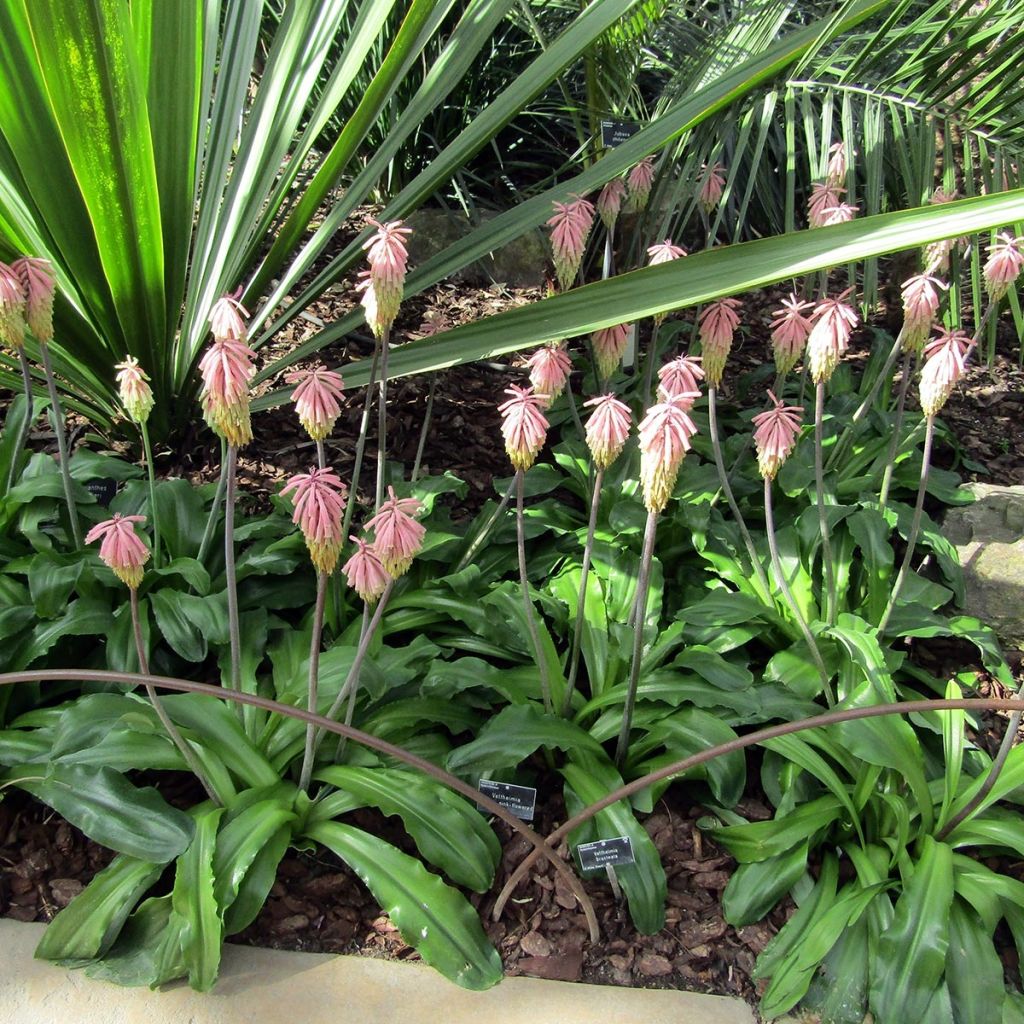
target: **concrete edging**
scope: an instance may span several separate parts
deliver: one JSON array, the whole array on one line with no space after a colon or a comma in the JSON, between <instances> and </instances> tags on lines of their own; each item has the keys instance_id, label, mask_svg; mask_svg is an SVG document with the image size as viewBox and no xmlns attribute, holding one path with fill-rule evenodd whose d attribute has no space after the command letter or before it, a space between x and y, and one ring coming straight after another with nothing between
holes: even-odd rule
<instances>
[{"instance_id":1,"label":"concrete edging","mask_svg":"<svg viewBox=\"0 0 1024 1024\"><path fill-rule=\"evenodd\" d=\"M461 990L426 966L361 957L277 951L226 945L219 982L210 993L195 993L180 982L157 992L123 988L32 958L45 925L0 920L0 1016L5 1024L307 1024L334 1024L354 1018L364 1024L584 1024L754 1024L752 1009L738 999L670 990L634 989L550 981L520 977L506 979L494 989L480 993Z\"/></svg>"}]
</instances>

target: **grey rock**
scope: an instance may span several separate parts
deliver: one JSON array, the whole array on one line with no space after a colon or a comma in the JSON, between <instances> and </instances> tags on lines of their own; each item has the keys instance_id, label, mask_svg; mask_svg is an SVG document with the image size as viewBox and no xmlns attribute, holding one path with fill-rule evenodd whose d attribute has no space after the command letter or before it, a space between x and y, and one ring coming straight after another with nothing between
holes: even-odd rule
<instances>
[{"instance_id":1,"label":"grey rock","mask_svg":"<svg viewBox=\"0 0 1024 1024\"><path fill-rule=\"evenodd\" d=\"M965 486L976 498L975 503L948 510L943 525L943 534L957 549L964 572L966 592L966 611L993 627L1005 645L1024 650L1024 486L1004 486L973 483Z\"/></svg>"}]
</instances>

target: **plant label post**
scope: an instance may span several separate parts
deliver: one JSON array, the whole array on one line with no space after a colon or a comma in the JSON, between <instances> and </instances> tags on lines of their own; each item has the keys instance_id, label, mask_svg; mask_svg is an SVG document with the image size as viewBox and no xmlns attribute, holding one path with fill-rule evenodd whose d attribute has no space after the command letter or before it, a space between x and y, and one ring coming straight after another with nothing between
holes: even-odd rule
<instances>
[{"instance_id":1,"label":"plant label post","mask_svg":"<svg viewBox=\"0 0 1024 1024\"><path fill-rule=\"evenodd\" d=\"M622 893L614 867L636 863L630 838L623 836L579 845L576 850L582 873L589 874L603 870L607 875L615 899L620 902Z\"/></svg>"},{"instance_id":2,"label":"plant label post","mask_svg":"<svg viewBox=\"0 0 1024 1024\"><path fill-rule=\"evenodd\" d=\"M530 821L534 820L537 791L534 787L521 786L510 783L481 779L478 785L480 791L521 820ZM480 810L484 809L477 805Z\"/></svg>"}]
</instances>

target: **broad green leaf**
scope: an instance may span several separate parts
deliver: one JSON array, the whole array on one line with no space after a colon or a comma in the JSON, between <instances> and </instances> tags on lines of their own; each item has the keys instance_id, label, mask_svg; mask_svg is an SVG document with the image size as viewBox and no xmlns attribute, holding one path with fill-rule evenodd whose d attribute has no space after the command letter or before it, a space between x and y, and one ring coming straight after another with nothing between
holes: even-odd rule
<instances>
[{"instance_id":1,"label":"broad green leaf","mask_svg":"<svg viewBox=\"0 0 1024 1024\"><path fill-rule=\"evenodd\" d=\"M37 615L42 619L51 619L67 606L68 600L75 588L84 568L84 562L77 557L71 560L63 559L49 553L40 553L33 558L27 574L31 596Z\"/></svg>"},{"instance_id":2,"label":"broad green leaf","mask_svg":"<svg viewBox=\"0 0 1024 1024\"><path fill-rule=\"evenodd\" d=\"M819 1014L822 1020L827 1020L835 1024L863 1024L866 1010L868 976L873 952L869 944L869 915L873 902L868 913L862 916L844 932L823 960L820 968L815 974L801 1005Z\"/></svg>"},{"instance_id":3,"label":"broad green leaf","mask_svg":"<svg viewBox=\"0 0 1024 1024\"><path fill-rule=\"evenodd\" d=\"M366 885L397 927L405 941L417 949L424 961L450 980L464 988L479 990L491 987L502 978L501 960L485 936L476 912L462 895L425 870L420 863L379 838L338 822L322 822L307 831L308 837L328 848L349 865Z\"/></svg>"},{"instance_id":4,"label":"broad green leaf","mask_svg":"<svg viewBox=\"0 0 1024 1024\"><path fill-rule=\"evenodd\" d=\"M725 920L737 927L758 921L774 907L806 873L807 867L808 845L806 841L796 845L789 851L763 861L741 864L732 875L722 895L722 910Z\"/></svg>"},{"instance_id":5,"label":"broad green leaf","mask_svg":"<svg viewBox=\"0 0 1024 1024\"><path fill-rule=\"evenodd\" d=\"M991 935L972 908L959 899L954 899L950 908L949 921L949 944L946 957L945 978L956 1021L960 1024L1000 1024L1002 1017L1002 1006L998 996L1003 986L1003 967Z\"/></svg>"},{"instance_id":6,"label":"broad green leaf","mask_svg":"<svg viewBox=\"0 0 1024 1024\"><path fill-rule=\"evenodd\" d=\"M500 850L496 837L480 813L462 797L434 781L412 772L398 769L336 766L323 769L315 777L356 797L361 805L375 806L387 815L398 815L424 858L443 871L454 882L478 892L486 892L492 884Z\"/></svg>"},{"instance_id":7,"label":"broad green leaf","mask_svg":"<svg viewBox=\"0 0 1024 1024\"><path fill-rule=\"evenodd\" d=\"M830 826L839 815L842 805L838 799L830 795L802 804L786 816L767 821L728 826L701 826L715 841L722 844L741 863L759 862L789 852L792 848Z\"/></svg>"},{"instance_id":8,"label":"broad green leaf","mask_svg":"<svg viewBox=\"0 0 1024 1024\"><path fill-rule=\"evenodd\" d=\"M224 917L224 930L226 935L236 934L246 928L257 918L275 882L278 866L290 843L292 828L290 824L282 826L267 838L256 854L240 883L237 894L226 911Z\"/></svg>"},{"instance_id":9,"label":"broad green leaf","mask_svg":"<svg viewBox=\"0 0 1024 1024\"><path fill-rule=\"evenodd\" d=\"M755 678L748 669L724 658L719 654L707 647L700 645L691 645L672 661L673 667L690 670L696 673L713 685L726 690L742 690L748 688Z\"/></svg>"}]
</instances>

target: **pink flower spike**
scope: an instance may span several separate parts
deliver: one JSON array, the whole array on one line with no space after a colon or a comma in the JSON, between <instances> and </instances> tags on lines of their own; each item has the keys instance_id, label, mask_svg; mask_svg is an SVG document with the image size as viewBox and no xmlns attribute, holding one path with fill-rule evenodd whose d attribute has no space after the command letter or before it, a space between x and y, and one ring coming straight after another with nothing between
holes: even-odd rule
<instances>
[{"instance_id":1,"label":"pink flower spike","mask_svg":"<svg viewBox=\"0 0 1024 1024\"><path fill-rule=\"evenodd\" d=\"M702 359L704 371L710 387L720 387L724 370L735 332L739 325L739 318L735 311L740 307L739 301L727 298L709 304L700 315L698 333L702 347Z\"/></svg>"},{"instance_id":2,"label":"pink flower spike","mask_svg":"<svg viewBox=\"0 0 1024 1024\"><path fill-rule=\"evenodd\" d=\"M12 269L20 279L26 300L25 319L32 333L40 344L46 344L53 339L53 309L55 290L55 280L52 266L47 259L23 256L12 264Z\"/></svg>"},{"instance_id":3,"label":"pink flower spike","mask_svg":"<svg viewBox=\"0 0 1024 1024\"><path fill-rule=\"evenodd\" d=\"M831 208L825 211L824 218L822 226L830 226L843 223L847 223L853 220L859 211L859 207L846 203L842 202Z\"/></svg>"},{"instance_id":4,"label":"pink flower spike","mask_svg":"<svg viewBox=\"0 0 1024 1024\"><path fill-rule=\"evenodd\" d=\"M398 499L392 486L388 486L389 499L383 502L375 516L365 525L369 529L373 529L375 533L374 550L384 568L391 577L396 579L405 573L422 547L425 529L414 517L423 511L423 505L415 498Z\"/></svg>"},{"instance_id":5,"label":"pink flower spike","mask_svg":"<svg viewBox=\"0 0 1024 1024\"><path fill-rule=\"evenodd\" d=\"M606 229L612 231L620 212L622 204L626 196L626 183L620 178L616 178L609 181L602 189L597 202L597 211Z\"/></svg>"},{"instance_id":6,"label":"pink flower spike","mask_svg":"<svg viewBox=\"0 0 1024 1024\"><path fill-rule=\"evenodd\" d=\"M716 163L710 166L702 164L702 171L699 181L698 200L705 214L710 214L718 204L721 198L726 180L723 173L726 169L720 164Z\"/></svg>"},{"instance_id":7,"label":"pink flower spike","mask_svg":"<svg viewBox=\"0 0 1024 1024\"><path fill-rule=\"evenodd\" d=\"M826 183L834 187L843 185L847 176L847 163L845 143L841 141L832 145L829 150L829 157L826 169Z\"/></svg>"},{"instance_id":8,"label":"pink flower spike","mask_svg":"<svg viewBox=\"0 0 1024 1024\"><path fill-rule=\"evenodd\" d=\"M631 414L628 406L619 400L611 393L585 401L584 406L594 408L586 424L586 440L595 464L599 469L606 469L616 460L627 440L631 423Z\"/></svg>"},{"instance_id":9,"label":"pink flower spike","mask_svg":"<svg viewBox=\"0 0 1024 1024\"><path fill-rule=\"evenodd\" d=\"M672 493L681 463L690 446L690 439L696 432L696 426L687 414L684 399L677 397L651 407L639 425L639 443L641 454L640 476L645 506L651 512L656 514L663 511Z\"/></svg>"},{"instance_id":10,"label":"pink flower spike","mask_svg":"<svg viewBox=\"0 0 1024 1024\"><path fill-rule=\"evenodd\" d=\"M969 241L964 237L939 240L929 244L925 249L925 261L926 273L937 271L944 273L949 270L950 262L950 255L954 248L966 246ZM947 193L942 186L938 186L933 192L929 200L930 205L944 205L956 200L958 196L958 192Z\"/></svg>"},{"instance_id":11,"label":"pink flower spike","mask_svg":"<svg viewBox=\"0 0 1024 1024\"><path fill-rule=\"evenodd\" d=\"M502 433L505 440L505 449L516 471L524 471L530 468L544 443L549 424L543 413L539 398L533 393L532 389L512 385L503 392L512 397L497 407L502 416Z\"/></svg>"},{"instance_id":12,"label":"pink flower spike","mask_svg":"<svg viewBox=\"0 0 1024 1024\"><path fill-rule=\"evenodd\" d=\"M938 413L944 405L966 368L966 359L971 347L971 340L963 331L940 328L937 336L930 341L925 348L926 361L921 372L919 394L922 411L929 417Z\"/></svg>"},{"instance_id":13,"label":"pink flower spike","mask_svg":"<svg viewBox=\"0 0 1024 1024\"><path fill-rule=\"evenodd\" d=\"M853 289L848 289L836 298L826 298L819 303L812 316L812 329L807 342L808 369L815 384L828 382L840 358L846 351L851 331L859 324L859 318L854 309L843 301Z\"/></svg>"},{"instance_id":14,"label":"pink flower spike","mask_svg":"<svg viewBox=\"0 0 1024 1024\"><path fill-rule=\"evenodd\" d=\"M564 349L556 345L547 345L534 352L527 362L530 369L529 377L535 395L540 399L544 399L546 407L558 398L564 389L572 369L571 360Z\"/></svg>"},{"instance_id":15,"label":"pink flower spike","mask_svg":"<svg viewBox=\"0 0 1024 1024\"><path fill-rule=\"evenodd\" d=\"M366 604L373 605L383 593L391 579L374 550L374 546L355 536L350 536L350 540L356 545L356 550L342 568L348 583L359 595Z\"/></svg>"},{"instance_id":16,"label":"pink flower spike","mask_svg":"<svg viewBox=\"0 0 1024 1024\"><path fill-rule=\"evenodd\" d=\"M679 258L687 256L687 252L679 246L674 245L670 239L666 239L664 242L656 244L648 248L648 266L654 266L669 262Z\"/></svg>"},{"instance_id":17,"label":"pink flower spike","mask_svg":"<svg viewBox=\"0 0 1024 1024\"><path fill-rule=\"evenodd\" d=\"M811 195L808 202L808 213L809 223L812 228L825 226L829 213L839 206L841 202L841 196L845 193L846 189L827 183L816 183L811 186Z\"/></svg>"},{"instance_id":18,"label":"pink flower spike","mask_svg":"<svg viewBox=\"0 0 1024 1024\"><path fill-rule=\"evenodd\" d=\"M26 298L24 289L20 279L13 269L4 263L0 263L0 339L16 350L24 346L26 325L25 320L25 312Z\"/></svg>"},{"instance_id":19,"label":"pink flower spike","mask_svg":"<svg viewBox=\"0 0 1024 1024\"><path fill-rule=\"evenodd\" d=\"M150 553L143 540L135 533L134 524L146 522L146 516L115 514L112 518L95 525L85 537L85 543L92 543L96 540L102 538L99 554L102 561L131 589L137 589L143 578L143 566L150 557Z\"/></svg>"},{"instance_id":20,"label":"pink flower spike","mask_svg":"<svg viewBox=\"0 0 1024 1024\"><path fill-rule=\"evenodd\" d=\"M591 337L598 377L602 381L607 381L619 366L628 343L629 329L629 324L621 324L615 326L599 329Z\"/></svg>"},{"instance_id":21,"label":"pink flower spike","mask_svg":"<svg viewBox=\"0 0 1024 1024\"><path fill-rule=\"evenodd\" d=\"M699 383L705 376L700 357L683 355L663 365L658 371L659 381L657 396L660 402L664 402L676 397L689 396L699 397Z\"/></svg>"},{"instance_id":22,"label":"pink flower spike","mask_svg":"<svg viewBox=\"0 0 1024 1024\"><path fill-rule=\"evenodd\" d=\"M793 291L787 299L782 300L782 308L772 312L772 342L776 368L779 373L786 374L796 365L803 351L812 327L811 320L803 315L803 310L813 308L813 302L801 300Z\"/></svg>"},{"instance_id":23,"label":"pink flower spike","mask_svg":"<svg viewBox=\"0 0 1024 1024\"><path fill-rule=\"evenodd\" d=\"M424 315L424 319L419 328L419 337L430 337L448 328L444 315L440 311L434 310L428 310Z\"/></svg>"},{"instance_id":24,"label":"pink flower spike","mask_svg":"<svg viewBox=\"0 0 1024 1024\"><path fill-rule=\"evenodd\" d=\"M154 405L153 395L148 383L150 378L142 369L134 357L128 356L124 362L117 364L114 369L118 371L115 378L119 388L119 397L129 416L135 423L142 424L146 422Z\"/></svg>"},{"instance_id":25,"label":"pink flower spike","mask_svg":"<svg viewBox=\"0 0 1024 1024\"><path fill-rule=\"evenodd\" d=\"M320 441L326 438L332 431L341 411L339 401L342 397L344 383L340 374L327 369L317 361L307 369L289 373L285 377L285 382L297 385L291 396L302 426L314 441Z\"/></svg>"},{"instance_id":26,"label":"pink flower spike","mask_svg":"<svg viewBox=\"0 0 1024 1024\"><path fill-rule=\"evenodd\" d=\"M204 417L215 432L233 446L240 447L252 439L249 406L248 383L255 371L252 361L256 353L240 339L217 336L200 361L199 366L203 381L201 399Z\"/></svg>"},{"instance_id":27,"label":"pink flower spike","mask_svg":"<svg viewBox=\"0 0 1024 1024\"><path fill-rule=\"evenodd\" d=\"M997 302L1007 294L1024 267L1024 256L1019 247L1022 239L1016 239L1008 233L1000 233L997 237L998 241L992 246L983 271L986 288L991 299Z\"/></svg>"},{"instance_id":28,"label":"pink flower spike","mask_svg":"<svg viewBox=\"0 0 1024 1024\"><path fill-rule=\"evenodd\" d=\"M792 450L800 433L803 410L802 406L785 406L770 390L768 394L774 407L753 417L753 422L756 428L754 438L758 456L759 469L763 478L773 480L784 462Z\"/></svg>"},{"instance_id":29,"label":"pink flower spike","mask_svg":"<svg viewBox=\"0 0 1024 1024\"><path fill-rule=\"evenodd\" d=\"M313 564L318 572L330 575L336 566L342 543L341 526L345 507L347 487L332 469L312 468L309 473L293 475L280 493L284 495L294 491L293 522L300 526Z\"/></svg>"},{"instance_id":30,"label":"pink flower spike","mask_svg":"<svg viewBox=\"0 0 1024 1024\"><path fill-rule=\"evenodd\" d=\"M903 349L919 353L930 333L940 305L939 290L949 287L940 280L926 274L919 274L910 278L903 284L901 289L904 315L903 334Z\"/></svg>"},{"instance_id":31,"label":"pink flower spike","mask_svg":"<svg viewBox=\"0 0 1024 1024\"><path fill-rule=\"evenodd\" d=\"M365 310L367 322L377 337L381 337L392 325L398 313L404 293L404 282L407 271L408 255L405 243L406 236L412 233L400 220L382 223L370 218L369 223L378 229L362 244L367 253L369 269L360 273L361 280L356 287L364 293L361 302Z\"/></svg>"},{"instance_id":32,"label":"pink flower spike","mask_svg":"<svg viewBox=\"0 0 1024 1024\"><path fill-rule=\"evenodd\" d=\"M551 242L556 273L560 287L564 290L571 287L578 274L594 219L594 205L585 199L575 198L571 203L553 203L555 214L546 222L552 229Z\"/></svg>"},{"instance_id":33,"label":"pink flower spike","mask_svg":"<svg viewBox=\"0 0 1024 1024\"><path fill-rule=\"evenodd\" d=\"M242 316L248 317L248 312L234 296L224 294L213 306L210 316L211 332L216 339L227 339L244 342L248 337L247 326Z\"/></svg>"},{"instance_id":34,"label":"pink flower spike","mask_svg":"<svg viewBox=\"0 0 1024 1024\"><path fill-rule=\"evenodd\" d=\"M652 188L655 174L654 167L654 156L644 157L629 173L626 182L629 210L639 212L646 208Z\"/></svg>"}]
</instances>

